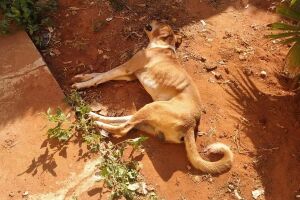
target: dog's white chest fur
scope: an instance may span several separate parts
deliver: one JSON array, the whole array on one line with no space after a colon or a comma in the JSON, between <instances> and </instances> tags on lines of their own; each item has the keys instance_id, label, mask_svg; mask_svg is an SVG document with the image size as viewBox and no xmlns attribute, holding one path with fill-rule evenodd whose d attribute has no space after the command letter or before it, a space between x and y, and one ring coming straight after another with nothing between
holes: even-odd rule
<instances>
[{"instance_id":1,"label":"dog's white chest fur","mask_svg":"<svg viewBox=\"0 0 300 200\"><path fill-rule=\"evenodd\" d=\"M163 85L152 76L151 75L149 72L145 71L143 72L137 73L136 75L140 82L148 93L150 94L153 100L167 100L171 99L174 95L174 91L173 91L169 89Z\"/></svg>"},{"instance_id":2,"label":"dog's white chest fur","mask_svg":"<svg viewBox=\"0 0 300 200\"><path fill-rule=\"evenodd\" d=\"M151 89L157 89L157 88L159 84L155 81L156 80L152 78L154 77L149 76L149 74L145 72L143 72L137 75L139 80L143 85L143 86L148 88Z\"/></svg>"}]
</instances>

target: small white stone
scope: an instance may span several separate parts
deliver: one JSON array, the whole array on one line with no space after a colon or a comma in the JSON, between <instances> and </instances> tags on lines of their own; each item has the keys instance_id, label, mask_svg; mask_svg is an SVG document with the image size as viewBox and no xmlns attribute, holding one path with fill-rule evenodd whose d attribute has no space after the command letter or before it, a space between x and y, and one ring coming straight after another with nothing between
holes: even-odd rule
<instances>
[{"instance_id":1,"label":"small white stone","mask_svg":"<svg viewBox=\"0 0 300 200\"><path fill-rule=\"evenodd\" d=\"M110 18L106 18L107 23L108 22L112 21L113 17L108 17Z\"/></svg>"},{"instance_id":2,"label":"small white stone","mask_svg":"<svg viewBox=\"0 0 300 200\"><path fill-rule=\"evenodd\" d=\"M257 189L253 191L252 192L252 196L254 199L258 199L258 197L264 194L264 189L262 188L258 188L260 189Z\"/></svg>"},{"instance_id":3,"label":"small white stone","mask_svg":"<svg viewBox=\"0 0 300 200\"><path fill-rule=\"evenodd\" d=\"M28 196L30 194L28 193L30 192L26 191L21 195L24 197Z\"/></svg>"},{"instance_id":4,"label":"small white stone","mask_svg":"<svg viewBox=\"0 0 300 200\"><path fill-rule=\"evenodd\" d=\"M263 70L260 72L260 76L263 78L265 78L267 76L267 72Z\"/></svg>"}]
</instances>

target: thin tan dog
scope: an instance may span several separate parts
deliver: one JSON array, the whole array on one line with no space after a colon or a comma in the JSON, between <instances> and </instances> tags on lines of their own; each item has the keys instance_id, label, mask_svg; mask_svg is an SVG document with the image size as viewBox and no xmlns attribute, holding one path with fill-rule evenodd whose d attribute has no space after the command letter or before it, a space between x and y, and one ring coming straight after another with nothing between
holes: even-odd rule
<instances>
[{"instance_id":1,"label":"thin tan dog","mask_svg":"<svg viewBox=\"0 0 300 200\"><path fill-rule=\"evenodd\" d=\"M146 105L139 110L134 115L119 117L106 117L91 112L90 116L95 119L95 124L101 128L111 133L116 136L125 136L131 129L135 128L164 139L165 141L175 143L185 143L188 158L194 167L206 173L220 173L230 169L233 161L233 154L227 145L220 143L215 143L210 145L205 149L209 153L223 153L223 158L215 162L206 161L200 157L195 141L195 134L201 113L201 105L200 96L194 83L188 74L184 71L179 63L176 59L175 50L181 43L181 37L175 34L170 26L155 21L150 22L152 23L146 25L145 30L150 42L147 48L140 51L136 54L127 62L107 72L103 73L82 74L73 77L83 82L74 83L73 87L79 89L90 87L112 80L131 80L138 79L155 102Z\"/></svg>"}]
</instances>

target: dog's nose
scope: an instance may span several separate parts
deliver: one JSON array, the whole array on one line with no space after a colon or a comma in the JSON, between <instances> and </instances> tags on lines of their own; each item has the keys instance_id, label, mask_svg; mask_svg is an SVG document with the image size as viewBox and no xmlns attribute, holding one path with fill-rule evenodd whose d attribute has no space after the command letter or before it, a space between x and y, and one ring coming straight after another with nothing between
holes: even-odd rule
<instances>
[{"instance_id":1,"label":"dog's nose","mask_svg":"<svg viewBox=\"0 0 300 200\"><path fill-rule=\"evenodd\" d=\"M146 24L145 29L148 31L152 31L152 26L150 24Z\"/></svg>"}]
</instances>

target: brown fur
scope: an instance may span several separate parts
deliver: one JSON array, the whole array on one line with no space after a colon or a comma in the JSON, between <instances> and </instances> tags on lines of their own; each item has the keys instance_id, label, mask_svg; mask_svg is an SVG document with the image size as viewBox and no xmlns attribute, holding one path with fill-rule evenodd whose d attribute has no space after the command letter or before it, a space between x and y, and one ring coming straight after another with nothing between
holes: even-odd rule
<instances>
[{"instance_id":1,"label":"brown fur","mask_svg":"<svg viewBox=\"0 0 300 200\"><path fill-rule=\"evenodd\" d=\"M95 124L117 136L123 136L131 129L136 128L147 132L161 138L168 142L177 143L185 142L186 149L188 158L194 167L208 173L219 173L230 169L233 159L233 155L229 148L225 145L220 143L216 143L208 147L207 151L214 153L224 153L223 158L218 161L214 162L207 161L201 158L197 150L194 133L197 127L201 114L201 102L199 93L194 83L190 77L181 66L177 60L174 50L181 42L181 37L175 34L170 26L154 21L150 24L152 31L145 30L150 42L148 47L135 55L127 62L105 73L99 73L80 75L74 77L82 81L73 85L73 87L79 89L98 85L110 80L125 80L129 81L137 78L152 97L154 102L146 105L131 116L119 117L104 117L91 112L91 116L95 119Z\"/></svg>"}]
</instances>

